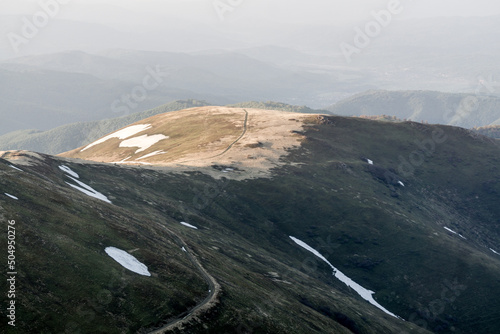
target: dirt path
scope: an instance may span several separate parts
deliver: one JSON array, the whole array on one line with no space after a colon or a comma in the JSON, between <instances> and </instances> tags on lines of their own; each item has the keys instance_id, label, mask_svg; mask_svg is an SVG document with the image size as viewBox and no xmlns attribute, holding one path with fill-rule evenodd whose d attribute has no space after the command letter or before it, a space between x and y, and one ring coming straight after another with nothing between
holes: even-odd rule
<instances>
[{"instance_id":1,"label":"dirt path","mask_svg":"<svg viewBox=\"0 0 500 334\"><path fill-rule=\"evenodd\" d=\"M220 156L221 156L230 150L237 142L241 140L246 133L247 131L248 117L249 115L247 110L245 109L244 108L245 116L244 125L244 129L241 135L232 143L221 153L214 156L209 159L214 158Z\"/></svg>"},{"instance_id":2,"label":"dirt path","mask_svg":"<svg viewBox=\"0 0 500 334\"><path fill-rule=\"evenodd\" d=\"M233 142L222 152L216 155L208 157L204 157L199 159L194 159L177 162L181 164L191 162L203 160L212 159L221 156L226 153L239 141L243 138L247 131L247 127L249 114L247 110L243 109L245 113L245 117L244 121L243 130L242 134Z\"/></svg>"},{"instance_id":3,"label":"dirt path","mask_svg":"<svg viewBox=\"0 0 500 334\"><path fill-rule=\"evenodd\" d=\"M162 334L175 328L179 328L184 324L190 321L196 316L201 314L207 311L216 304L221 289L219 284L205 269L198 260L195 255L193 255L188 246L182 238L165 226L159 225L166 230L177 239L177 244L185 249L188 257L195 267L195 268L199 270L207 283L209 287L209 294L203 301L189 311L179 315L176 319L149 333L150 334Z\"/></svg>"}]
</instances>

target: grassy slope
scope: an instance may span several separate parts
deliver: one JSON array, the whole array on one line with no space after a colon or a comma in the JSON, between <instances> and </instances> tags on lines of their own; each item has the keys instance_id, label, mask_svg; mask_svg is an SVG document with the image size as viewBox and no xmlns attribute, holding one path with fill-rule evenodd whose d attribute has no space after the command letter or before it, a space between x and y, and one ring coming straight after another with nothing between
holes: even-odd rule
<instances>
[{"instance_id":1,"label":"grassy slope","mask_svg":"<svg viewBox=\"0 0 500 334\"><path fill-rule=\"evenodd\" d=\"M89 198L71 190L63 181L71 181L57 169L55 161L36 167L21 167L27 171L22 173L12 169L2 162L0 166L2 191L18 195L20 201L2 200L2 211L4 219L16 219L17 269L19 273L17 281L17 330L7 329L3 320L1 333L19 333L19 329L26 333L61 333L67 331L74 332L78 329L82 333L111 333L134 332L139 328L155 325L159 320L178 315L206 296L206 283L186 258L175 238L157 226L158 222ZM109 245L129 251L136 249L133 255L148 265L153 277L140 276L124 269L103 251ZM2 237L0 249L6 249L6 240ZM1 282L2 291L6 291L5 283ZM82 179L89 177L83 173Z\"/></svg>"},{"instance_id":2,"label":"grassy slope","mask_svg":"<svg viewBox=\"0 0 500 334\"><path fill-rule=\"evenodd\" d=\"M0 150L15 150L20 149L49 154L59 154L90 143L110 133L127 125L149 117L171 111L180 110L193 107L209 105L206 102L194 100L187 100L185 101L177 101L171 102L153 109L116 118L99 121L69 124L50 130L42 132L34 130L17 131L0 136Z\"/></svg>"},{"instance_id":3,"label":"grassy slope","mask_svg":"<svg viewBox=\"0 0 500 334\"><path fill-rule=\"evenodd\" d=\"M94 267L102 269L102 274L91 273L89 289L98 289L108 281L101 257L91 256L101 249L91 242L113 240L127 249L143 246L139 255L163 263L167 257L146 252L163 237L154 234L154 222L164 221L188 242L209 272L221 283L223 290L220 304L197 323L193 322L183 333L217 333L232 332L277 333L418 333L410 322L400 322L369 305L332 275L329 267L293 243L288 236L298 237L317 249L334 265L363 286L377 292L375 298L387 309L436 333L497 333L500 327L496 314L500 307L497 287L500 268L499 257L487 249L500 246L498 226L498 159L499 148L496 143L462 129L407 123L396 124L338 117L318 118L312 116L302 147L292 151L285 160L293 164L275 169L273 179L221 182L198 173L171 175L140 168L70 164L84 180L92 180L91 186L110 196L117 208L112 208L73 192L62 184L63 175L54 172L55 168L40 171L55 181L42 191L34 179L22 180L2 177L2 190L15 194L20 188L27 201L1 201L7 216L18 216L34 229L32 239L55 243L62 248L82 247L89 256L80 262L81 267L97 261ZM398 173L399 156L407 157L418 148L414 141L429 139L436 129L443 129L449 138L439 145L411 175L397 175L407 187L397 187L380 177L388 168ZM48 298L55 287L37 292L41 300L54 308L53 314L68 305L67 289L60 289L62 308ZM205 284L200 282L182 290L187 294L173 299L188 302L188 295L195 299L201 295ZM60 263L72 263L76 259L55 258L53 266L28 268L33 272L50 272L51 267L66 270ZM101 233L91 234L78 226L94 224L97 219L109 222ZM133 296L136 306L127 317L133 323L144 306L139 296ZM58 238L47 238L64 227L63 221L69 226L59 234L74 240L61 246ZM445 225L466 236L467 241L443 230ZM183 220L197 226L200 230L186 229L176 222ZM187 270L190 264L175 256L180 271ZM170 293L182 284L177 277L172 288L157 293ZM37 212L45 212L43 224L34 220ZM371 167L360 157L367 157L375 161L375 166ZM159 286L162 276L172 275L171 270L160 271ZM169 242L165 239L164 254L170 254ZM127 304L132 298L128 293L125 299L113 298ZM23 280L24 285L36 287L35 283ZM72 232L76 227L80 229L79 238ZM34 245L27 254L43 247ZM127 239L134 235L134 243Z\"/></svg>"},{"instance_id":4,"label":"grassy slope","mask_svg":"<svg viewBox=\"0 0 500 334\"><path fill-rule=\"evenodd\" d=\"M285 240L286 235L295 235L325 253L333 264L364 286L378 292L375 297L387 308L406 319L413 318L427 324L427 328L439 333L455 332L462 333L478 332L495 333L500 327L495 315L500 306L494 287L498 285L500 263L497 256L487 249L499 245L498 215L498 145L475 139L458 129L446 129L450 137L416 172L414 177L403 178L408 186L396 190L374 177L367 165L359 157L363 155L374 159L377 165L397 169L398 154L410 154L414 139L427 139L430 127L421 127L416 124L386 125L359 120L335 118L335 126L321 124L319 132L311 131L302 151L293 153L291 160L308 165L278 170L273 183L262 180L236 184L227 191L238 195L210 211L214 215L239 212L239 219L233 221L233 228L256 242L263 239L263 230L275 235L269 239L268 248L280 247L283 251L291 251ZM465 234L467 241L444 231L443 225ZM372 133L386 134L386 138L378 142L370 141ZM304 256L299 249L294 256Z\"/></svg>"},{"instance_id":5,"label":"grassy slope","mask_svg":"<svg viewBox=\"0 0 500 334\"><path fill-rule=\"evenodd\" d=\"M497 256L487 249L499 245L497 200L498 192L498 145L461 129L444 127L448 140L437 146L435 152L410 176L399 176L406 184L406 188L396 188L377 178L378 173L359 157L368 156L380 167L398 169L398 158L418 149L414 141L427 139L436 128L415 123L390 124L334 117L334 125L322 124L311 128L302 149L291 153L290 162L306 163L299 167L278 168L273 180L232 181L224 190L224 195L200 211L195 217L208 217L234 233L274 254L281 253L304 261L309 255L288 240L288 234L302 239L323 252L333 264L364 286L377 292L376 297L386 308L407 319L411 319L438 333L456 332L467 333L480 324L483 333L493 333L500 328L495 316L499 307L495 289L500 268ZM307 273L342 290L346 288L331 276L327 267L319 264L320 269ZM445 226L460 232L467 241L445 231ZM171 197L170 191L158 190ZM191 201L189 196L182 201Z\"/></svg>"},{"instance_id":6,"label":"grassy slope","mask_svg":"<svg viewBox=\"0 0 500 334\"><path fill-rule=\"evenodd\" d=\"M0 136L0 150L26 150L49 154L57 154L69 151L88 144L116 130L146 118L171 111L175 111L189 108L210 105L207 102L194 100L187 100L185 101L177 101L171 102L153 109L116 118L92 122L83 122L65 125L59 127L48 131L26 130L15 131ZM304 113L317 113L321 112L328 113L327 111L319 111L304 107L294 106L282 103L270 102L248 102L235 105L229 107L248 108L252 107L273 110L277 110L290 111Z\"/></svg>"},{"instance_id":7,"label":"grassy slope","mask_svg":"<svg viewBox=\"0 0 500 334\"><path fill-rule=\"evenodd\" d=\"M231 114L215 115L208 115L203 107L201 112L196 109L190 109L176 112L175 117L181 117L182 120L172 121L162 115L153 116L143 120L143 124L154 124L150 133L161 133L168 134L168 143L160 145L167 153L154 157L151 161L170 161L181 158L188 154L195 154L203 150L207 143L214 152L219 152L228 146L230 141L240 135L242 130L234 126L235 123L243 123L244 115L243 111ZM131 162L145 154L155 152L158 147L153 146L142 152L136 153L137 148L131 147L118 147L122 140L115 138L111 138L105 142L91 149L82 152L80 148L64 153L64 156L69 156L87 160L98 161L121 161L128 158ZM101 160L102 156L106 159Z\"/></svg>"}]
</instances>

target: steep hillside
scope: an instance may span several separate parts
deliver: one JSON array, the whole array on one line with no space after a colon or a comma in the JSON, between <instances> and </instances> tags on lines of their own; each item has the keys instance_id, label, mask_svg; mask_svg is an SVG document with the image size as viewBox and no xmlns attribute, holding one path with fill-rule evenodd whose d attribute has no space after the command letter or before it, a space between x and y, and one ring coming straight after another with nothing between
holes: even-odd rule
<instances>
[{"instance_id":1,"label":"steep hillside","mask_svg":"<svg viewBox=\"0 0 500 334\"><path fill-rule=\"evenodd\" d=\"M445 124L468 128L497 124L500 120L500 97L494 96L467 94L457 94L428 91L369 91L341 101L327 109L337 115L358 116L365 115L369 116L382 115L390 115L400 118L419 122L423 121L435 124Z\"/></svg>"},{"instance_id":2,"label":"steep hillside","mask_svg":"<svg viewBox=\"0 0 500 334\"><path fill-rule=\"evenodd\" d=\"M498 201L500 192L500 146L495 141L463 129L407 122L395 123L343 117L217 107L205 107L158 115L131 125L92 144L58 158L25 152L5 152L0 155L0 203L4 221L16 219L18 270L18 284L31 293L18 295L18 326L34 333L47 331L92 333L145 332L167 325L163 333L449 333L496 333L500 331L499 312L500 238ZM144 276L124 269L104 252L109 246L124 249L147 267L152 276ZM166 152L143 159L154 165L132 166L151 151L160 149ZM111 161L132 155L120 164L98 163L68 157ZM136 146L138 138L155 138L151 147ZM0 247L6 250L6 239L0 239ZM191 156L199 158L195 162L182 160ZM6 333L15 333L5 325Z\"/></svg>"}]
</instances>

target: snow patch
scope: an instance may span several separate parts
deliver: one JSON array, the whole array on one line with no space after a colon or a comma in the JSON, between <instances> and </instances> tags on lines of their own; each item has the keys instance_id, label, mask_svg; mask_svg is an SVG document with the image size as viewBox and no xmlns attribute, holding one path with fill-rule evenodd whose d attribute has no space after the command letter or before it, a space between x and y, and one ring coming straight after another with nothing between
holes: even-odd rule
<instances>
[{"instance_id":1,"label":"snow patch","mask_svg":"<svg viewBox=\"0 0 500 334\"><path fill-rule=\"evenodd\" d=\"M192 225L185 222L181 222L179 223L187 227L194 229L198 229L197 227Z\"/></svg>"},{"instance_id":2,"label":"snow patch","mask_svg":"<svg viewBox=\"0 0 500 334\"><path fill-rule=\"evenodd\" d=\"M112 204L112 203L106 196L101 193L98 192L89 186L82 182L70 176L67 176L71 179L79 185L79 186L74 185L67 182L65 183L72 187L89 196L103 201Z\"/></svg>"},{"instance_id":3,"label":"snow patch","mask_svg":"<svg viewBox=\"0 0 500 334\"><path fill-rule=\"evenodd\" d=\"M125 251L114 247L107 247L105 250L106 253L121 265L125 268L138 274L145 276L151 276L146 265L137 260L136 258Z\"/></svg>"},{"instance_id":4,"label":"snow patch","mask_svg":"<svg viewBox=\"0 0 500 334\"><path fill-rule=\"evenodd\" d=\"M135 151L136 154L140 152L142 152L146 150L160 141L166 139L170 138L169 137L162 134L157 134L155 135L150 136L148 135L144 135L125 140L120 143L119 147L138 147L139 149Z\"/></svg>"},{"instance_id":5,"label":"snow patch","mask_svg":"<svg viewBox=\"0 0 500 334\"><path fill-rule=\"evenodd\" d=\"M182 247L182 251L187 252L185 248L186 247Z\"/></svg>"},{"instance_id":6,"label":"snow patch","mask_svg":"<svg viewBox=\"0 0 500 334\"><path fill-rule=\"evenodd\" d=\"M167 153L167 152L160 150L161 151L156 151L145 155L135 160L139 160L147 158L154 156L163 154Z\"/></svg>"},{"instance_id":7,"label":"snow patch","mask_svg":"<svg viewBox=\"0 0 500 334\"><path fill-rule=\"evenodd\" d=\"M79 175L75 172L73 171L68 167L64 165L60 165L62 166L59 166L59 169L63 171L65 173L70 175L75 178L79 178Z\"/></svg>"},{"instance_id":8,"label":"snow patch","mask_svg":"<svg viewBox=\"0 0 500 334\"><path fill-rule=\"evenodd\" d=\"M348 286L354 290L364 299L381 310L387 314L397 318L402 319L389 311L375 301L373 297L374 292L366 289L355 282L340 271L336 268L323 256L317 251L313 248L308 245L304 242L291 236L289 237L297 244L315 255L326 263L332 268L334 276Z\"/></svg>"},{"instance_id":9,"label":"snow patch","mask_svg":"<svg viewBox=\"0 0 500 334\"><path fill-rule=\"evenodd\" d=\"M16 170L23 172L24 171L19 168L13 165L10 165L8 166Z\"/></svg>"},{"instance_id":10,"label":"snow patch","mask_svg":"<svg viewBox=\"0 0 500 334\"><path fill-rule=\"evenodd\" d=\"M150 124L141 124L139 125L133 125L113 133L94 142L90 144L81 150L80 152L82 152L94 146L102 143L108 140L113 138L117 138L122 140L128 138L141 132L149 129L153 126Z\"/></svg>"},{"instance_id":11,"label":"snow patch","mask_svg":"<svg viewBox=\"0 0 500 334\"><path fill-rule=\"evenodd\" d=\"M404 183L402 181L398 181L398 185L399 184L404 187L405 187Z\"/></svg>"},{"instance_id":12,"label":"snow patch","mask_svg":"<svg viewBox=\"0 0 500 334\"><path fill-rule=\"evenodd\" d=\"M443 228L450 232L457 235L466 240L467 240L465 237L458 233L454 231L447 227L445 227Z\"/></svg>"},{"instance_id":13,"label":"snow patch","mask_svg":"<svg viewBox=\"0 0 500 334\"><path fill-rule=\"evenodd\" d=\"M368 159L367 160L368 164L373 165L374 163L372 160Z\"/></svg>"},{"instance_id":14,"label":"snow patch","mask_svg":"<svg viewBox=\"0 0 500 334\"><path fill-rule=\"evenodd\" d=\"M499 253L491 248L489 249L494 253L498 255L500 255L500 253Z\"/></svg>"},{"instance_id":15,"label":"snow patch","mask_svg":"<svg viewBox=\"0 0 500 334\"><path fill-rule=\"evenodd\" d=\"M17 197L7 193L4 194L12 199L17 200L19 199Z\"/></svg>"}]
</instances>

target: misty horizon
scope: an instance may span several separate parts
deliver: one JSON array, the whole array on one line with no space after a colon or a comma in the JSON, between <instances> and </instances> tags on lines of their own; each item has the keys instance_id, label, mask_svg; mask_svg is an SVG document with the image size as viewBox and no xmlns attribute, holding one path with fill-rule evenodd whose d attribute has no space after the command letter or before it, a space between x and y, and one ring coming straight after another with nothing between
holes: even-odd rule
<instances>
[{"instance_id":1,"label":"misty horizon","mask_svg":"<svg viewBox=\"0 0 500 334\"><path fill-rule=\"evenodd\" d=\"M9 0L4 2L0 27L0 78L4 78L2 115L17 109L20 116L5 127L15 129L34 129L33 119L41 119L36 129L44 130L72 122L114 118L124 113L115 111L139 112L176 100L196 99L222 105L251 101L273 101L319 109L327 109L343 100L368 91L430 91L494 96L500 96L500 76L498 36L500 32L500 4L492 1L443 1L438 4L428 1L406 1L402 0L362 1L346 4L340 1L290 2L285 5L272 1L213 0L209 1L120 1L44 0L20 2ZM127 97L154 68L163 77L155 88L132 102ZM75 82L79 82L80 89L71 89ZM41 79L47 83L43 87L37 84ZM62 116L42 118L42 114Z\"/></svg>"}]
</instances>

